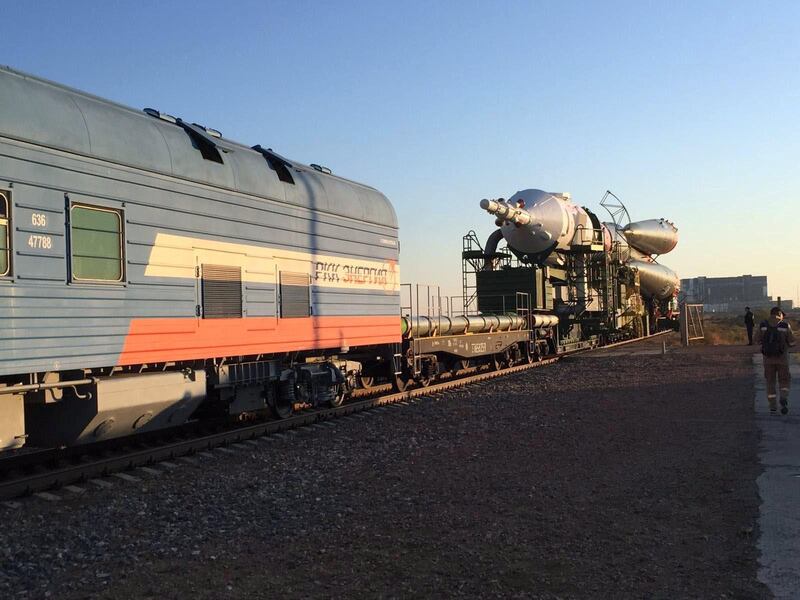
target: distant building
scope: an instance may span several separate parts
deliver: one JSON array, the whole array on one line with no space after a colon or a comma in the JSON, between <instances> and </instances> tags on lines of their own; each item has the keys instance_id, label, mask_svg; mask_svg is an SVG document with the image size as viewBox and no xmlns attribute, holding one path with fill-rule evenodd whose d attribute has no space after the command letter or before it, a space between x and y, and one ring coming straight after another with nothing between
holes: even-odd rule
<instances>
[{"instance_id":1,"label":"distant building","mask_svg":"<svg viewBox=\"0 0 800 600\"><path fill-rule=\"evenodd\" d=\"M767 276L742 275L735 277L699 277L681 280L681 294L687 302L704 304L704 312L729 312L736 313L744 311L745 306L749 306L753 309L760 309L769 308L776 305L777 301L768 295ZM781 300L781 306L786 310L792 310L792 300Z\"/></svg>"}]
</instances>

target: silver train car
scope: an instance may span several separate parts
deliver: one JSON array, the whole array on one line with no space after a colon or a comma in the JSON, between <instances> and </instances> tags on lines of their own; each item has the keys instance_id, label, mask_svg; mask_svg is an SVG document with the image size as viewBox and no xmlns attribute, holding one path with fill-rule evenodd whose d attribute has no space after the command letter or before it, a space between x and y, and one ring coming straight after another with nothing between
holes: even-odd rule
<instances>
[{"instance_id":1,"label":"silver train car","mask_svg":"<svg viewBox=\"0 0 800 600\"><path fill-rule=\"evenodd\" d=\"M373 188L334 175L326 167L301 165L259 145L251 147L225 139L215 130L152 109L136 110L6 68L0 68L0 448L84 443L184 423L203 403L214 400L232 414L271 408L285 411L297 400L338 401L344 372L330 357L345 355L355 371L392 358L392 345L400 342L399 313L398 229L395 211L385 196Z\"/></svg>"}]
</instances>

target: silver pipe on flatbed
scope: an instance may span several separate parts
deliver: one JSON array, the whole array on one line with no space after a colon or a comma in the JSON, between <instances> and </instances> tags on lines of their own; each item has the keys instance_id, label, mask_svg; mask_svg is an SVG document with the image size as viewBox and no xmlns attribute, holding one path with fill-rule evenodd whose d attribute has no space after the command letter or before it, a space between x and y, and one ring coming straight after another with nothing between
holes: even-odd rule
<instances>
[{"instance_id":1,"label":"silver pipe on flatbed","mask_svg":"<svg viewBox=\"0 0 800 600\"><path fill-rule=\"evenodd\" d=\"M487 333L493 331L509 331L522 329L527 326L528 322L525 317L517 314L502 314L500 315L486 315L445 317L447 316L433 317L422 316L401 318L401 328L403 336L413 338L450 335L456 335L470 333ZM554 315L545 315L535 314L530 316L531 326L536 327L546 327L558 324L558 318Z\"/></svg>"}]
</instances>

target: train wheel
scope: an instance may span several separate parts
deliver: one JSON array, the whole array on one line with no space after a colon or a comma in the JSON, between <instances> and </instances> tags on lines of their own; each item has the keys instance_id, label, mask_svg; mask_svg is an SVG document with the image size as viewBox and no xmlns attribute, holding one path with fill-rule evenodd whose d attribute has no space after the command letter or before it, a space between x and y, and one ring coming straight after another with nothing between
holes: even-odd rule
<instances>
[{"instance_id":1,"label":"train wheel","mask_svg":"<svg viewBox=\"0 0 800 600\"><path fill-rule=\"evenodd\" d=\"M466 359L458 360L453 362L450 368L450 374L454 377L460 373L460 372L465 371L470 368L470 361Z\"/></svg>"},{"instance_id":2,"label":"train wheel","mask_svg":"<svg viewBox=\"0 0 800 600\"><path fill-rule=\"evenodd\" d=\"M429 386L434 381L438 378L439 370L439 364L433 360L424 361L422 365L421 372L418 379L416 380L419 385L424 388Z\"/></svg>"},{"instance_id":3,"label":"train wheel","mask_svg":"<svg viewBox=\"0 0 800 600\"><path fill-rule=\"evenodd\" d=\"M279 383L277 393L273 401L272 406L273 411L278 419L285 419L291 416L293 411L295 399L295 381L294 376Z\"/></svg>"},{"instance_id":4,"label":"train wheel","mask_svg":"<svg viewBox=\"0 0 800 600\"><path fill-rule=\"evenodd\" d=\"M536 348L532 348L529 346L524 350L524 355L526 359L528 364L531 364L537 362L541 362L542 358L540 354Z\"/></svg>"},{"instance_id":5,"label":"train wheel","mask_svg":"<svg viewBox=\"0 0 800 600\"><path fill-rule=\"evenodd\" d=\"M329 396L328 403L331 407L336 408L344 404L346 398L345 387L344 385L335 385L330 387L329 392Z\"/></svg>"},{"instance_id":6,"label":"train wheel","mask_svg":"<svg viewBox=\"0 0 800 600\"><path fill-rule=\"evenodd\" d=\"M393 381L395 389L400 392L404 392L409 387L413 380L407 377L403 374L393 375Z\"/></svg>"},{"instance_id":7,"label":"train wheel","mask_svg":"<svg viewBox=\"0 0 800 600\"><path fill-rule=\"evenodd\" d=\"M503 368L502 355L498 354L492 355L490 365L494 371L498 371Z\"/></svg>"},{"instance_id":8,"label":"train wheel","mask_svg":"<svg viewBox=\"0 0 800 600\"><path fill-rule=\"evenodd\" d=\"M361 388L367 390L371 389L375 384L375 377L369 376L360 375L358 379L359 379L360 385Z\"/></svg>"}]
</instances>

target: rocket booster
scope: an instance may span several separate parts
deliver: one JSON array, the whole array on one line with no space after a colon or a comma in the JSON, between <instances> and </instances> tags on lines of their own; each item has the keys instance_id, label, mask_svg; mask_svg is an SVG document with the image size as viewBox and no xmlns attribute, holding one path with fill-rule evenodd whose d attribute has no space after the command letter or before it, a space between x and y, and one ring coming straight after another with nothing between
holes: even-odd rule
<instances>
[{"instance_id":1,"label":"rocket booster","mask_svg":"<svg viewBox=\"0 0 800 600\"><path fill-rule=\"evenodd\" d=\"M647 254L661 255L669 252L678 244L677 229L673 223L664 219L652 219L628 224L621 231L631 246Z\"/></svg>"}]
</instances>

